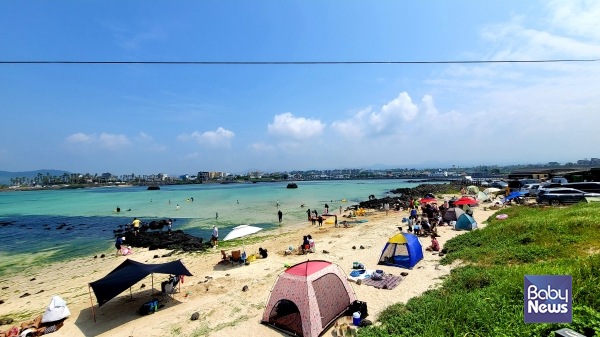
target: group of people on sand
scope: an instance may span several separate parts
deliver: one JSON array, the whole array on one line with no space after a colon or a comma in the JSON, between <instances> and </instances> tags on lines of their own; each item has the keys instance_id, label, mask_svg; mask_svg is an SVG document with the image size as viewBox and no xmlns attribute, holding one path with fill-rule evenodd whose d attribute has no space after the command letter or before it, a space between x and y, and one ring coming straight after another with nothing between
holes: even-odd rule
<instances>
[{"instance_id":1,"label":"group of people on sand","mask_svg":"<svg viewBox=\"0 0 600 337\"><path fill-rule=\"evenodd\" d=\"M303 237L303 241L299 248L299 252L301 252L301 254L305 254L309 252L314 252L315 250L315 245L314 240L313 240L311 235L306 235L304 236Z\"/></svg>"}]
</instances>

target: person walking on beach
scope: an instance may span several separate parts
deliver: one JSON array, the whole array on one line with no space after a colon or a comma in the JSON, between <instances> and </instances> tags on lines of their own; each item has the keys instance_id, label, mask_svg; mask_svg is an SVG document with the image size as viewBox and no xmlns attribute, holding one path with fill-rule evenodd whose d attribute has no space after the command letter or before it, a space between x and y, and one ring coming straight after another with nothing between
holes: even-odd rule
<instances>
[{"instance_id":1,"label":"person walking on beach","mask_svg":"<svg viewBox=\"0 0 600 337\"><path fill-rule=\"evenodd\" d=\"M283 223L282 222L282 218L283 214L281 210L278 211L278 216L279 224Z\"/></svg>"},{"instance_id":2,"label":"person walking on beach","mask_svg":"<svg viewBox=\"0 0 600 337\"><path fill-rule=\"evenodd\" d=\"M134 219L132 222L134 233L134 234L136 237L139 231L140 225L140 220L138 220L135 216Z\"/></svg>"},{"instance_id":3,"label":"person walking on beach","mask_svg":"<svg viewBox=\"0 0 600 337\"><path fill-rule=\"evenodd\" d=\"M389 207L390 209L389 203L385 202L387 203L384 203L384 208L386 215L387 216L389 212Z\"/></svg>"},{"instance_id":4,"label":"person walking on beach","mask_svg":"<svg viewBox=\"0 0 600 337\"><path fill-rule=\"evenodd\" d=\"M318 219L318 222L319 228L322 227L323 222L323 218L320 214L317 219Z\"/></svg>"},{"instance_id":5,"label":"person walking on beach","mask_svg":"<svg viewBox=\"0 0 600 337\"><path fill-rule=\"evenodd\" d=\"M121 252L121 248L123 241L126 238L124 237L117 237L116 241L115 246L117 250L116 255L117 257Z\"/></svg>"},{"instance_id":6,"label":"person walking on beach","mask_svg":"<svg viewBox=\"0 0 600 337\"><path fill-rule=\"evenodd\" d=\"M211 242L212 242L214 247L217 248L218 246L218 230L216 226L214 224L213 227L213 233L211 238Z\"/></svg>"}]
</instances>

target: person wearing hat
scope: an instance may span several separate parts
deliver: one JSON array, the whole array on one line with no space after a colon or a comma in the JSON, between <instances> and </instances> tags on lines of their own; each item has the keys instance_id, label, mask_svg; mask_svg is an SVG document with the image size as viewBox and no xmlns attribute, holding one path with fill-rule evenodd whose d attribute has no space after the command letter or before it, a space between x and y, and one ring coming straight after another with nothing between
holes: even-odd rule
<instances>
[{"instance_id":1,"label":"person wearing hat","mask_svg":"<svg viewBox=\"0 0 600 337\"><path fill-rule=\"evenodd\" d=\"M213 245L216 249L218 246L218 228L217 230L216 225L213 225L213 233L211 238L211 242L213 242Z\"/></svg>"},{"instance_id":2,"label":"person wearing hat","mask_svg":"<svg viewBox=\"0 0 600 337\"><path fill-rule=\"evenodd\" d=\"M125 239L125 237L117 237L116 241L115 246L117 250L116 255L118 256L121 251L121 246L123 242Z\"/></svg>"}]
</instances>

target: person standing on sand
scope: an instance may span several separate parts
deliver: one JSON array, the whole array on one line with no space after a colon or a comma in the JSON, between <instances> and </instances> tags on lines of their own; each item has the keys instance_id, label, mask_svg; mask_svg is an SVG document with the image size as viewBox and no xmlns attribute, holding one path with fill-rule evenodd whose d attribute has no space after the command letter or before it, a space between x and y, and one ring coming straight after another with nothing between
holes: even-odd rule
<instances>
[{"instance_id":1,"label":"person standing on sand","mask_svg":"<svg viewBox=\"0 0 600 337\"><path fill-rule=\"evenodd\" d=\"M327 204L325 204L325 209L323 210L325 210L324 214L329 214L329 205Z\"/></svg>"},{"instance_id":2,"label":"person standing on sand","mask_svg":"<svg viewBox=\"0 0 600 337\"><path fill-rule=\"evenodd\" d=\"M307 213L308 221L311 221L311 210L309 209L305 212Z\"/></svg>"},{"instance_id":3,"label":"person standing on sand","mask_svg":"<svg viewBox=\"0 0 600 337\"><path fill-rule=\"evenodd\" d=\"M317 219L318 220L318 224L319 228L321 228L323 223L323 218L320 214Z\"/></svg>"},{"instance_id":4,"label":"person standing on sand","mask_svg":"<svg viewBox=\"0 0 600 337\"><path fill-rule=\"evenodd\" d=\"M342 212L342 207L340 204L339 209L339 213L341 216Z\"/></svg>"},{"instance_id":5,"label":"person standing on sand","mask_svg":"<svg viewBox=\"0 0 600 337\"><path fill-rule=\"evenodd\" d=\"M122 237L117 237L116 241L115 246L117 250L116 255L117 257L121 252L121 248L123 241L126 238Z\"/></svg>"},{"instance_id":6,"label":"person standing on sand","mask_svg":"<svg viewBox=\"0 0 600 337\"><path fill-rule=\"evenodd\" d=\"M283 223L282 222L282 216L283 214L281 210L278 211L278 216L279 224Z\"/></svg>"},{"instance_id":7,"label":"person standing on sand","mask_svg":"<svg viewBox=\"0 0 600 337\"><path fill-rule=\"evenodd\" d=\"M389 212L389 203L385 202L387 203L384 203L384 208L386 215L387 216Z\"/></svg>"},{"instance_id":8,"label":"person standing on sand","mask_svg":"<svg viewBox=\"0 0 600 337\"><path fill-rule=\"evenodd\" d=\"M218 230L216 226L214 224L213 227L213 233L211 238L211 242L213 242L213 245L216 249L218 246Z\"/></svg>"},{"instance_id":9,"label":"person standing on sand","mask_svg":"<svg viewBox=\"0 0 600 337\"><path fill-rule=\"evenodd\" d=\"M140 228L140 220L138 220L135 216L133 221L132 221L134 233L134 234L136 237L138 233Z\"/></svg>"},{"instance_id":10,"label":"person standing on sand","mask_svg":"<svg viewBox=\"0 0 600 337\"><path fill-rule=\"evenodd\" d=\"M167 225L167 229L169 237L170 236L172 231L172 221L173 220L169 219Z\"/></svg>"}]
</instances>

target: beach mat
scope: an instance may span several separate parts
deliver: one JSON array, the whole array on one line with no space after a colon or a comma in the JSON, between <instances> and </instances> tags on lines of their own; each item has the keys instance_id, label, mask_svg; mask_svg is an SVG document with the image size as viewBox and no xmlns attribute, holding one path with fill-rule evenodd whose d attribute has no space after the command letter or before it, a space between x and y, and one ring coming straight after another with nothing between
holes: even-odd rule
<instances>
[{"instance_id":1,"label":"beach mat","mask_svg":"<svg viewBox=\"0 0 600 337\"><path fill-rule=\"evenodd\" d=\"M383 289L384 286L387 286L387 289L390 290L394 289L395 287L399 285L403 278L400 276L386 274L382 280L374 280L370 278L362 280L363 284L367 285L372 286L378 289Z\"/></svg>"}]
</instances>

